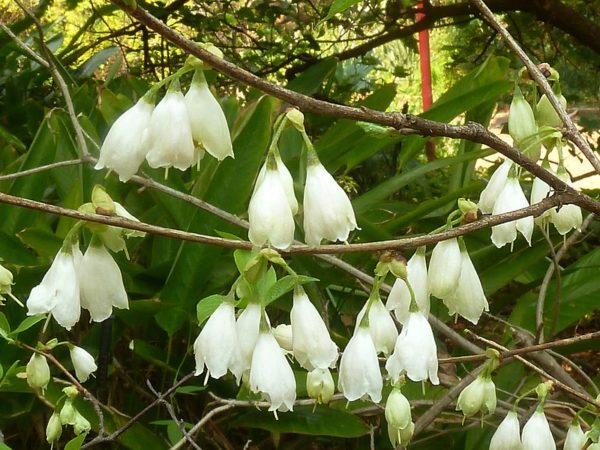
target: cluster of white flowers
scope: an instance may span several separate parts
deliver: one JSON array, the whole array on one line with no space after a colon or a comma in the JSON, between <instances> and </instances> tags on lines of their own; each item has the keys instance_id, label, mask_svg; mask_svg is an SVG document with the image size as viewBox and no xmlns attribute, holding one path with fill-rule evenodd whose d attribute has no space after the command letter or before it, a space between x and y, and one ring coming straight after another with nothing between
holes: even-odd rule
<instances>
[{"instance_id":1,"label":"cluster of white flowers","mask_svg":"<svg viewBox=\"0 0 600 450\"><path fill-rule=\"evenodd\" d=\"M518 450L525 449L548 450L556 450L556 445L543 409L538 408L529 419L523 428L522 433L520 433L520 426L517 414L513 410L508 413L498 427L491 440L489 450ZM584 440L579 447L568 447L571 448L581 450L583 446Z\"/></svg>"},{"instance_id":2,"label":"cluster of white flowers","mask_svg":"<svg viewBox=\"0 0 600 450\"><path fill-rule=\"evenodd\" d=\"M298 212L298 203L295 196L293 178L279 155L276 145L280 131L288 120L305 136L302 114L296 110L291 110L283 118L276 133L265 163L259 172L249 206L249 240L258 247L268 245L278 249L288 249L293 242L295 226L294 217ZM309 144L308 153L308 163L304 193L303 206L305 240L309 246L318 246L323 239L331 241L346 241L351 231L357 228L355 216L352 206L347 194L321 164L307 137L305 141Z\"/></svg>"},{"instance_id":3,"label":"cluster of white flowers","mask_svg":"<svg viewBox=\"0 0 600 450\"><path fill-rule=\"evenodd\" d=\"M180 170L185 170L200 162L205 151L220 160L233 155L232 145L226 118L219 104L210 91L203 72L197 69L190 87L185 97L181 91L177 78L172 82L166 94L158 104L154 106L155 89L152 89L133 106L120 116L111 127L102 145L96 169L108 168L115 171L123 182L129 180L138 170L145 158L152 168L167 168L174 167Z\"/></svg>"},{"instance_id":4,"label":"cluster of white flowers","mask_svg":"<svg viewBox=\"0 0 600 450\"><path fill-rule=\"evenodd\" d=\"M556 139L553 129L561 125L561 121L545 94L539 101L534 110L524 96L517 84L510 108L508 127L515 146L534 161L539 160L542 147L546 152L542 166L552 172L548 163L548 155L557 148L559 162L557 176L565 183L572 184L564 166L560 137ZM519 182L519 168L507 158L495 171L481 194L478 206L482 213L495 215L511 212L540 202L552 193L549 184L535 177L531 190L531 195L528 201ZM575 205L566 205L559 208L552 208L536 219L530 216L492 227L491 241L499 248L512 243L517 239L517 231L522 234L530 245L535 223L544 228L551 222L560 234L564 235L573 229L579 229L582 222L581 209ZM566 101L560 92L559 82L555 81L554 90L561 103L566 108Z\"/></svg>"}]
</instances>

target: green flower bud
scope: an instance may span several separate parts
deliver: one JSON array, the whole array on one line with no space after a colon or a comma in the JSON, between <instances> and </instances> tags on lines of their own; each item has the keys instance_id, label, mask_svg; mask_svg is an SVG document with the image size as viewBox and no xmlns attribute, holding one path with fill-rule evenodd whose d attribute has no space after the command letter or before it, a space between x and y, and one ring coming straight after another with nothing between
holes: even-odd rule
<instances>
[{"instance_id":1,"label":"green flower bud","mask_svg":"<svg viewBox=\"0 0 600 450\"><path fill-rule=\"evenodd\" d=\"M472 201L468 200L464 198L459 198L458 201L458 206L461 212L466 215L466 214L473 213L477 214L478 210L478 208L477 204Z\"/></svg>"},{"instance_id":2,"label":"green flower bud","mask_svg":"<svg viewBox=\"0 0 600 450\"><path fill-rule=\"evenodd\" d=\"M11 287L13 283L13 276L11 272L7 269L0 265L0 296L3 294L11 294Z\"/></svg>"},{"instance_id":3,"label":"green flower bud","mask_svg":"<svg viewBox=\"0 0 600 450\"><path fill-rule=\"evenodd\" d=\"M84 433L88 433L91 429L91 425L89 421L82 415L78 412L76 412L75 419L73 425L74 433L77 435Z\"/></svg>"},{"instance_id":4,"label":"green flower bud","mask_svg":"<svg viewBox=\"0 0 600 450\"><path fill-rule=\"evenodd\" d=\"M99 185L95 185L92 191L92 203L94 207L97 214L111 216L115 215L116 211L116 207L114 202L110 196L103 187Z\"/></svg>"},{"instance_id":5,"label":"green flower bud","mask_svg":"<svg viewBox=\"0 0 600 450\"><path fill-rule=\"evenodd\" d=\"M509 133L514 140L515 146L520 147L523 143L524 140L537 133L537 127L533 111L529 103L527 102L518 86L516 85L513 98L509 111L508 125Z\"/></svg>"},{"instance_id":6,"label":"green flower bud","mask_svg":"<svg viewBox=\"0 0 600 450\"><path fill-rule=\"evenodd\" d=\"M60 421L62 425L74 425L76 421L78 412L71 402L73 401L69 398L65 400L65 401L60 411L59 415Z\"/></svg>"},{"instance_id":7,"label":"green flower bud","mask_svg":"<svg viewBox=\"0 0 600 450\"><path fill-rule=\"evenodd\" d=\"M398 429L406 429L412 421L410 404L406 398L401 392L400 389L393 389L388 397L385 408L385 418L389 425Z\"/></svg>"},{"instance_id":8,"label":"green flower bud","mask_svg":"<svg viewBox=\"0 0 600 450\"><path fill-rule=\"evenodd\" d=\"M547 126L557 128L562 126L562 121L554 108L545 94L540 98L540 99L536 107L537 114L537 118L538 126ZM556 93L557 97L562 107L566 110L567 102L565 98L562 94Z\"/></svg>"},{"instance_id":9,"label":"green flower bud","mask_svg":"<svg viewBox=\"0 0 600 450\"><path fill-rule=\"evenodd\" d=\"M53 444L60 439L62 432L62 424L58 414L55 410L49 420L46 429L46 439L49 444Z\"/></svg>"},{"instance_id":10,"label":"green flower bud","mask_svg":"<svg viewBox=\"0 0 600 450\"><path fill-rule=\"evenodd\" d=\"M45 356L34 352L26 367L26 371L27 383L34 388L41 388L43 392L48 385L50 378L50 369Z\"/></svg>"},{"instance_id":11,"label":"green flower bud","mask_svg":"<svg viewBox=\"0 0 600 450\"><path fill-rule=\"evenodd\" d=\"M328 404L334 394L335 388L334 382L330 372L328 369L314 369L307 374L307 391L308 395L319 403Z\"/></svg>"},{"instance_id":12,"label":"green flower bud","mask_svg":"<svg viewBox=\"0 0 600 450\"><path fill-rule=\"evenodd\" d=\"M396 428L392 426L388 423L388 435L391 443L394 448L401 446L405 446L409 444L411 439L414 432L414 423L410 422L406 428L400 429Z\"/></svg>"},{"instance_id":13,"label":"green flower bud","mask_svg":"<svg viewBox=\"0 0 600 450\"><path fill-rule=\"evenodd\" d=\"M479 376L461 392L458 399L456 409L458 411L462 411L465 417L469 417L474 415L481 411L483 415L493 414L496 408L496 394L495 385L489 377Z\"/></svg>"},{"instance_id":14,"label":"green flower bud","mask_svg":"<svg viewBox=\"0 0 600 450\"><path fill-rule=\"evenodd\" d=\"M304 116L302 112L295 108L290 108L286 113L286 117L298 131L304 130Z\"/></svg>"},{"instance_id":15,"label":"green flower bud","mask_svg":"<svg viewBox=\"0 0 600 450\"><path fill-rule=\"evenodd\" d=\"M74 386L70 385L72 386L68 386L62 389L63 393L70 399L72 399L78 396L80 394L79 393L78 389Z\"/></svg>"}]
</instances>

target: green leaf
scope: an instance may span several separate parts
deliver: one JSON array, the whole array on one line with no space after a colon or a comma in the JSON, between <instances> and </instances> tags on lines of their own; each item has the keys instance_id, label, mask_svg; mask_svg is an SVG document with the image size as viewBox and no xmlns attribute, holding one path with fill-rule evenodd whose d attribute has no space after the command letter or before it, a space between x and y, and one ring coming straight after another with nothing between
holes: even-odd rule
<instances>
[{"instance_id":1,"label":"green leaf","mask_svg":"<svg viewBox=\"0 0 600 450\"><path fill-rule=\"evenodd\" d=\"M116 46L112 46L103 49L93 55L89 58L82 64L78 70L78 76L81 78L87 78L93 76L100 66L106 62L109 58L119 51L119 48Z\"/></svg>"},{"instance_id":2,"label":"green leaf","mask_svg":"<svg viewBox=\"0 0 600 450\"><path fill-rule=\"evenodd\" d=\"M205 298L199 301L196 308L198 324L201 326L220 305L226 298L226 296L216 294Z\"/></svg>"},{"instance_id":3,"label":"green leaf","mask_svg":"<svg viewBox=\"0 0 600 450\"><path fill-rule=\"evenodd\" d=\"M64 450L79 450L81 447L87 435L88 434L82 434L78 436L69 441L64 448Z\"/></svg>"},{"instance_id":4,"label":"green leaf","mask_svg":"<svg viewBox=\"0 0 600 450\"><path fill-rule=\"evenodd\" d=\"M361 0L334 0L326 16L322 21L326 21L328 20L337 14L344 11L354 5L360 3Z\"/></svg>"},{"instance_id":5,"label":"green leaf","mask_svg":"<svg viewBox=\"0 0 600 450\"><path fill-rule=\"evenodd\" d=\"M369 428L360 418L345 411L338 410L323 406L317 406L315 410L310 406L297 406L293 412L278 414L278 421L271 412L248 410L231 420L231 425L235 426L257 428L279 433L291 433L341 437L348 438L364 436L369 433Z\"/></svg>"},{"instance_id":6,"label":"green leaf","mask_svg":"<svg viewBox=\"0 0 600 450\"><path fill-rule=\"evenodd\" d=\"M154 316L155 320L161 329L162 329L171 337L184 326L187 320L187 312L177 307L165 307Z\"/></svg>"},{"instance_id":7,"label":"green leaf","mask_svg":"<svg viewBox=\"0 0 600 450\"><path fill-rule=\"evenodd\" d=\"M18 238L25 244L35 250L40 256L51 257L55 256L60 249L63 243L63 240L57 236L49 229L48 229L37 226L33 227L27 228L17 234Z\"/></svg>"},{"instance_id":8,"label":"green leaf","mask_svg":"<svg viewBox=\"0 0 600 450\"><path fill-rule=\"evenodd\" d=\"M11 337L17 337L19 333L25 331L41 321L46 320L46 315L40 314L39 315L31 316L24 319L10 334Z\"/></svg>"},{"instance_id":9,"label":"green leaf","mask_svg":"<svg viewBox=\"0 0 600 450\"><path fill-rule=\"evenodd\" d=\"M10 328L10 324L8 320L3 312L0 312L0 333L3 337L7 337L10 333L11 332Z\"/></svg>"},{"instance_id":10,"label":"green leaf","mask_svg":"<svg viewBox=\"0 0 600 450\"><path fill-rule=\"evenodd\" d=\"M300 285L319 280L317 278L306 276L299 276L287 275L276 281L268 290L265 296L264 305L268 305L290 291L292 291L297 284Z\"/></svg>"},{"instance_id":11,"label":"green leaf","mask_svg":"<svg viewBox=\"0 0 600 450\"><path fill-rule=\"evenodd\" d=\"M335 73L338 61L333 58L328 58L312 66L288 83L287 88L305 95L311 96L319 91L324 81Z\"/></svg>"}]
</instances>

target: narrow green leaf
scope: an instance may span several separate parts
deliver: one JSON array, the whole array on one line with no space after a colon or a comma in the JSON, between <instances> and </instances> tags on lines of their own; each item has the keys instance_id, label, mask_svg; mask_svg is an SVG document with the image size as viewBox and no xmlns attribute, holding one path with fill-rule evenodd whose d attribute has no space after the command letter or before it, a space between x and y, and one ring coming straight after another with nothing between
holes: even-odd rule
<instances>
[{"instance_id":1,"label":"narrow green leaf","mask_svg":"<svg viewBox=\"0 0 600 450\"><path fill-rule=\"evenodd\" d=\"M265 296L264 302L265 306L271 303L287 293L293 290L297 284L304 284L318 280L319 279L307 276L299 276L287 275L276 281L268 290Z\"/></svg>"},{"instance_id":2,"label":"narrow green leaf","mask_svg":"<svg viewBox=\"0 0 600 450\"><path fill-rule=\"evenodd\" d=\"M64 448L66 450L79 450L81 447L87 435L88 434L82 434L78 436L69 441Z\"/></svg>"},{"instance_id":3,"label":"narrow green leaf","mask_svg":"<svg viewBox=\"0 0 600 450\"><path fill-rule=\"evenodd\" d=\"M354 5L360 2L362 0L335 0L332 4L326 16L322 21L326 21L328 20L337 14L344 11Z\"/></svg>"},{"instance_id":4,"label":"narrow green leaf","mask_svg":"<svg viewBox=\"0 0 600 450\"><path fill-rule=\"evenodd\" d=\"M41 321L45 320L46 316L42 314L38 314L40 315L31 316L24 319L17 327L17 328L10 333L10 336L15 337L20 333L30 328Z\"/></svg>"}]
</instances>

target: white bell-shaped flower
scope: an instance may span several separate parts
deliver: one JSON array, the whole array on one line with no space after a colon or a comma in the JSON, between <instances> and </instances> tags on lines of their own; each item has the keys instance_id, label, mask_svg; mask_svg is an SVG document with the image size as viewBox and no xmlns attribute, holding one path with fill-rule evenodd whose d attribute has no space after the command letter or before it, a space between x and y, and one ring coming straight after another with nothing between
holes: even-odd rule
<instances>
[{"instance_id":1,"label":"white bell-shaped flower","mask_svg":"<svg viewBox=\"0 0 600 450\"><path fill-rule=\"evenodd\" d=\"M211 92L202 71L196 71L192 82L188 91L185 96L185 103L187 107L193 138L196 142L200 143L205 150L211 155L219 160L222 160L229 156L234 157L230 134L226 118L220 105Z\"/></svg>"},{"instance_id":2,"label":"white bell-shaped flower","mask_svg":"<svg viewBox=\"0 0 600 450\"><path fill-rule=\"evenodd\" d=\"M292 411L296 396L296 384L293 371L285 356L284 352L279 346L271 331L260 331L256 344L256 347L253 353L251 367L249 377L249 382L251 390L256 393L260 393L266 401L270 403L269 411L274 411L276 416L276 411Z\"/></svg>"},{"instance_id":3,"label":"white bell-shaped flower","mask_svg":"<svg viewBox=\"0 0 600 450\"><path fill-rule=\"evenodd\" d=\"M273 334L281 348L288 352L293 352L293 339L292 328L291 324L280 324L272 329Z\"/></svg>"},{"instance_id":4,"label":"white bell-shaped flower","mask_svg":"<svg viewBox=\"0 0 600 450\"><path fill-rule=\"evenodd\" d=\"M308 396L316 400L320 404L327 404L333 396L335 389L333 378L329 369L315 369L307 373L307 378L306 387Z\"/></svg>"},{"instance_id":5,"label":"white bell-shaped flower","mask_svg":"<svg viewBox=\"0 0 600 450\"><path fill-rule=\"evenodd\" d=\"M438 374L437 376L438 369L437 348L431 327L425 316L420 312L411 312L396 342L395 348L393 353L386 363L385 367L391 379L395 382L399 377L401 372L405 370L408 378L414 381L422 381L428 379L435 385L439 384Z\"/></svg>"},{"instance_id":6,"label":"white bell-shaped flower","mask_svg":"<svg viewBox=\"0 0 600 450\"><path fill-rule=\"evenodd\" d=\"M349 401L356 400L368 395L373 402L377 403L381 400L382 394L383 381L379 366L376 349L368 329L365 327L359 327L354 334L348 343L342 355L339 368L338 388Z\"/></svg>"},{"instance_id":7,"label":"white bell-shaped flower","mask_svg":"<svg viewBox=\"0 0 600 450\"><path fill-rule=\"evenodd\" d=\"M385 407L385 416L387 423L395 428L402 429L406 428L412 421L411 409L409 401L402 393L400 389L394 388L388 396Z\"/></svg>"},{"instance_id":8,"label":"white bell-shaped flower","mask_svg":"<svg viewBox=\"0 0 600 450\"><path fill-rule=\"evenodd\" d=\"M540 202L549 196L551 192L550 186L544 181L536 177L535 177L532 185L530 197L530 204L532 205L536 204ZM552 208L552 209L545 211L534 219L534 223L542 227L547 223L551 216L551 211L556 209Z\"/></svg>"},{"instance_id":9,"label":"white bell-shaped flower","mask_svg":"<svg viewBox=\"0 0 600 450\"><path fill-rule=\"evenodd\" d=\"M304 194L304 227L306 243L311 246L318 246L323 239L331 241L347 241L350 231L357 228L354 211L347 195L325 168L317 161L309 161Z\"/></svg>"},{"instance_id":10,"label":"white bell-shaped flower","mask_svg":"<svg viewBox=\"0 0 600 450\"><path fill-rule=\"evenodd\" d=\"M239 382L241 376L239 348L236 326L234 305L229 301L223 301L208 319L195 341L193 346L196 366L195 375L199 375L203 373L206 365L207 372L205 382L207 381L209 375L216 379L224 376L229 369Z\"/></svg>"},{"instance_id":11,"label":"white bell-shaped flower","mask_svg":"<svg viewBox=\"0 0 600 450\"><path fill-rule=\"evenodd\" d=\"M143 162L149 148L149 143L147 139L148 129L154 106L146 97L142 97L135 105L126 111L114 122L107 135L100 150L100 155L95 169L107 168L116 172L122 182L128 181L138 170Z\"/></svg>"},{"instance_id":12,"label":"white bell-shaped flower","mask_svg":"<svg viewBox=\"0 0 600 450\"><path fill-rule=\"evenodd\" d=\"M89 311L92 322L102 322L112 314L112 308L129 309L128 299L123 282L122 275L118 265L98 237L94 236L81 261L79 269L79 280L81 292L81 306Z\"/></svg>"},{"instance_id":13,"label":"white bell-shaped flower","mask_svg":"<svg viewBox=\"0 0 600 450\"><path fill-rule=\"evenodd\" d=\"M564 235L573 229L580 229L583 220L581 208L579 206L572 204L566 204L557 209L552 209L550 212L550 220L560 235ZM571 185L571 181L566 171L559 169L558 176L562 181L570 185Z\"/></svg>"},{"instance_id":14,"label":"white bell-shaped flower","mask_svg":"<svg viewBox=\"0 0 600 450\"><path fill-rule=\"evenodd\" d=\"M530 450L556 450L556 445L550 429L550 427L543 410L534 413L523 427L521 438L523 449Z\"/></svg>"},{"instance_id":15,"label":"white bell-shaped flower","mask_svg":"<svg viewBox=\"0 0 600 450\"><path fill-rule=\"evenodd\" d=\"M564 444L563 450L582 450L587 440L587 438L580 425L578 421L575 423L571 423L571 424L568 430Z\"/></svg>"},{"instance_id":16,"label":"white bell-shaped flower","mask_svg":"<svg viewBox=\"0 0 600 450\"><path fill-rule=\"evenodd\" d=\"M241 313L237 319L236 324L236 329L240 353L240 371L243 372L251 368L252 356L259 335L261 316L261 305L254 303L249 303L245 309Z\"/></svg>"},{"instance_id":17,"label":"white bell-shaped flower","mask_svg":"<svg viewBox=\"0 0 600 450\"><path fill-rule=\"evenodd\" d=\"M69 331L77 323L80 317L80 285L78 275L78 270L82 257L77 243L70 246L63 246L56 256L52 264L39 285L33 288L27 301L28 315L51 313L57 323Z\"/></svg>"},{"instance_id":18,"label":"white bell-shaped flower","mask_svg":"<svg viewBox=\"0 0 600 450\"><path fill-rule=\"evenodd\" d=\"M478 207L482 213L487 214L492 213L495 203L506 183L508 178L509 171L513 164L511 160L506 159L495 171L480 196Z\"/></svg>"},{"instance_id":19,"label":"white bell-shaped flower","mask_svg":"<svg viewBox=\"0 0 600 450\"><path fill-rule=\"evenodd\" d=\"M431 257L428 274L428 280L429 292L436 297L442 299L451 294L456 290L459 282L461 270L461 254L457 239L453 238L447 240L438 242L434 248Z\"/></svg>"},{"instance_id":20,"label":"white bell-shaped flower","mask_svg":"<svg viewBox=\"0 0 600 450\"><path fill-rule=\"evenodd\" d=\"M195 149L184 95L180 92L178 83L175 83L157 105L152 113L148 130L148 137L149 149L146 158L150 166L154 168L165 168L174 167L180 170L186 170L195 163Z\"/></svg>"},{"instance_id":21,"label":"white bell-shaped flower","mask_svg":"<svg viewBox=\"0 0 600 450\"><path fill-rule=\"evenodd\" d=\"M145 237L145 232L113 226L107 226L105 231L100 232L99 234L103 242L111 251L116 252L127 250L126 247L125 238L138 237ZM141 221L131 214L118 202L114 201L115 213L116 217L122 217L138 223Z\"/></svg>"},{"instance_id":22,"label":"white bell-shaped flower","mask_svg":"<svg viewBox=\"0 0 600 450\"><path fill-rule=\"evenodd\" d=\"M298 211L298 202L295 195L293 180L292 176L288 169L283 162L279 153L276 151L274 154L276 164L276 168L284 191L288 200L289 205L293 215L295 215ZM264 178L267 168L265 163L259 172L255 185L254 192Z\"/></svg>"},{"instance_id":23,"label":"white bell-shaped flower","mask_svg":"<svg viewBox=\"0 0 600 450\"><path fill-rule=\"evenodd\" d=\"M323 369L330 367L334 367L338 357L337 347L331 339L327 328L322 318L315 307L309 299L302 287L298 286L294 291L293 302L293 306L290 314L292 330L292 346L294 357L302 367L310 371L316 368Z\"/></svg>"},{"instance_id":24,"label":"white bell-shaped flower","mask_svg":"<svg viewBox=\"0 0 600 450\"><path fill-rule=\"evenodd\" d=\"M251 242L258 247L268 244L278 249L287 249L293 243L295 223L292 212L278 172L276 168L274 157L270 155L265 166L267 166L262 180L258 180L255 190L250 201L248 213L250 226L248 235Z\"/></svg>"},{"instance_id":25,"label":"white bell-shaped flower","mask_svg":"<svg viewBox=\"0 0 600 450\"><path fill-rule=\"evenodd\" d=\"M34 388L39 388L43 391L45 390L50 380L50 369L46 357L38 353L33 353L29 361L26 366L26 378L28 385Z\"/></svg>"},{"instance_id":26,"label":"white bell-shaped flower","mask_svg":"<svg viewBox=\"0 0 600 450\"><path fill-rule=\"evenodd\" d=\"M489 450L524 450L521 444L519 419L517 415L514 411L509 411L494 433L491 440Z\"/></svg>"},{"instance_id":27,"label":"white bell-shaped flower","mask_svg":"<svg viewBox=\"0 0 600 450\"><path fill-rule=\"evenodd\" d=\"M69 349L70 353L70 357L78 380L83 383L83 382L87 381L90 375L97 370L97 366L94 359L92 355L82 348L77 346L71 346Z\"/></svg>"},{"instance_id":28,"label":"white bell-shaped flower","mask_svg":"<svg viewBox=\"0 0 600 450\"><path fill-rule=\"evenodd\" d=\"M408 261L406 266L407 278L413 290L418 307L426 316L429 312L430 308L430 300L428 284L428 275L424 247L422 250L418 250ZM397 278L387 299L386 306L387 310L393 310L396 317L400 323L405 324L409 314L409 308L411 300L411 296L409 290L405 281L400 278Z\"/></svg>"},{"instance_id":29,"label":"white bell-shaped flower","mask_svg":"<svg viewBox=\"0 0 600 450\"><path fill-rule=\"evenodd\" d=\"M480 412L485 416L494 413L497 404L495 384L490 377L480 375L466 387L461 392L458 398L456 409L458 411L462 411L465 417L470 417Z\"/></svg>"},{"instance_id":30,"label":"white bell-shaped flower","mask_svg":"<svg viewBox=\"0 0 600 450\"><path fill-rule=\"evenodd\" d=\"M477 324L482 313L489 310L489 306L482 287L479 277L466 249L461 249L461 271L457 288L452 294L443 298L444 303L448 309L450 315L458 314L474 324Z\"/></svg>"},{"instance_id":31,"label":"white bell-shaped flower","mask_svg":"<svg viewBox=\"0 0 600 450\"><path fill-rule=\"evenodd\" d=\"M513 243L517 236L517 230L524 236L530 245L534 226L534 220L532 216L528 216L517 220L505 223L492 227L492 234L491 239L495 246L500 248L509 243ZM493 215L501 214L513 211L530 206L519 183L518 178L509 176L507 181L498 198L494 206Z\"/></svg>"},{"instance_id":32,"label":"white bell-shaped flower","mask_svg":"<svg viewBox=\"0 0 600 450\"><path fill-rule=\"evenodd\" d=\"M369 307L368 322L368 329L376 349L377 353L383 353L386 357L393 351L398 334L396 326L390 314L377 294L377 298L368 300L363 307L357 316L355 332L359 329L366 311Z\"/></svg>"}]
</instances>

